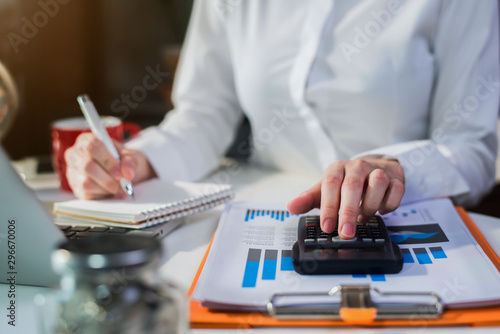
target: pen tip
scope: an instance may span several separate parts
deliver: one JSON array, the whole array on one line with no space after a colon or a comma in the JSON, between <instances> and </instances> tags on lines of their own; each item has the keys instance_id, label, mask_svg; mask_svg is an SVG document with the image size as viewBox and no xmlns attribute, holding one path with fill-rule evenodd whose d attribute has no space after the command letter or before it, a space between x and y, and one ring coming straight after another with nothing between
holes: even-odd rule
<instances>
[{"instance_id":1,"label":"pen tip","mask_svg":"<svg viewBox=\"0 0 500 334\"><path fill-rule=\"evenodd\" d=\"M135 194L133 189L130 185L130 187L127 187L127 193L132 200L135 200Z\"/></svg>"},{"instance_id":2,"label":"pen tip","mask_svg":"<svg viewBox=\"0 0 500 334\"><path fill-rule=\"evenodd\" d=\"M133 199L134 201L135 199L135 194L133 189L131 185L130 185L126 187L126 191L129 197Z\"/></svg>"}]
</instances>

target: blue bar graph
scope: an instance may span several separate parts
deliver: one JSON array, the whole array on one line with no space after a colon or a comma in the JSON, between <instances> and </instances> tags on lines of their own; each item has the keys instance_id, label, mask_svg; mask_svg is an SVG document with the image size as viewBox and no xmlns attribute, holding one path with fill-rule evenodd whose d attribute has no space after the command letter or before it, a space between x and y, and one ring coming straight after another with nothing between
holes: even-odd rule
<instances>
[{"instance_id":1,"label":"blue bar graph","mask_svg":"<svg viewBox=\"0 0 500 334\"><path fill-rule=\"evenodd\" d=\"M282 271L292 271L294 270L293 265L291 250L282 250L281 264L280 269Z\"/></svg>"},{"instance_id":2,"label":"blue bar graph","mask_svg":"<svg viewBox=\"0 0 500 334\"><path fill-rule=\"evenodd\" d=\"M436 259L442 259L447 258L447 256L442 248L443 247L430 247L429 249L435 260Z\"/></svg>"},{"instance_id":3,"label":"blue bar graph","mask_svg":"<svg viewBox=\"0 0 500 334\"><path fill-rule=\"evenodd\" d=\"M370 276L371 280L375 282L380 281L386 281L385 275L383 274L370 274ZM353 274L352 277L355 278L366 278L369 276L366 274Z\"/></svg>"},{"instance_id":4,"label":"blue bar graph","mask_svg":"<svg viewBox=\"0 0 500 334\"><path fill-rule=\"evenodd\" d=\"M245 269L242 286L244 288L252 288L256 286L256 284L258 273L261 251L260 249L249 249Z\"/></svg>"},{"instance_id":5,"label":"blue bar graph","mask_svg":"<svg viewBox=\"0 0 500 334\"><path fill-rule=\"evenodd\" d=\"M415 255L419 264L432 264L432 261L428 253L425 248L413 248Z\"/></svg>"},{"instance_id":6,"label":"blue bar graph","mask_svg":"<svg viewBox=\"0 0 500 334\"><path fill-rule=\"evenodd\" d=\"M289 218L293 216L300 216L300 214L292 214L287 211L281 210L264 210L250 209L246 211L245 219L245 223L255 219L261 219L261 217L270 216L271 219L279 221L285 221L286 218Z\"/></svg>"},{"instance_id":7,"label":"blue bar graph","mask_svg":"<svg viewBox=\"0 0 500 334\"><path fill-rule=\"evenodd\" d=\"M415 263L415 262L411 253L409 249L401 249L403 256L404 263Z\"/></svg>"},{"instance_id":8,"label":"blue bar graph","mask_svg":"<svg viewBox=\"0 0 500 334\"><path fill-rule=\"evenodd\" d=\"M372 281L376 282L377 281L386 281L385 275L383 274L372 274L370 275L372 280Z\"/></svg>"},{"instance_id":9,"label":"blue bar graph","mask_svg":"<svg viewBox=\"0 0 500 334\"><path fill-rule=\"evenodd\" d=\"M276 250L265 250L264 259L263 271L262 276L262 280L273 280L276 278L277 258L278 251Z\"/></svg>"}]
</instances>

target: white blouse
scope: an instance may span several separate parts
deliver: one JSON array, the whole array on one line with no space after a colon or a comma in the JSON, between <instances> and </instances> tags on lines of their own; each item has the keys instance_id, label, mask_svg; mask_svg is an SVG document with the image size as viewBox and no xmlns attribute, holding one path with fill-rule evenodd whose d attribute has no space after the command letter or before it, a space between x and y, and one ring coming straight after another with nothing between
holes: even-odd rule
<instances>
[{"instance_id":1,"label":"white blouse","mask_svg":"<svg viewBox=\"0 0 500 334\"><path fill-rule=\"evenodd\" d=\"M242 152L251 150L253 163L285 170L315 174L320 178L324 169L336 160L373 156L384 156L398 159L405 171L406 191L403 202L451 195L458 204L474 204L493 186L497 148L496 129L499 102L499 57L498 10L496 0L463 1L403 0L198 0L195 4L175 83L174 108L159 126L147 129L126 145L144 152L161 178L183 180L197 180L214 170L233 139L244 114L249 118L253 135L250 143L243 143L238 147Z\"/></svg>"}]
</instances>

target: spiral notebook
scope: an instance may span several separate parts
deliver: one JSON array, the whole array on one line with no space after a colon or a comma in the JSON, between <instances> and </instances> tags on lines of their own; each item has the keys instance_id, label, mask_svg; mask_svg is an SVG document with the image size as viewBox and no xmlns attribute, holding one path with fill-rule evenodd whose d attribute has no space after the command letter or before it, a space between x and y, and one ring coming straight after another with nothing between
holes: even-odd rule
<instances>
[{"instance_id":1,"label":"spiral notebook","mask_svg":"<svg viewBox=\"0 0 500 334\"><path fill-rule=\"evenodd\" d=\"M234 196L230 185L223 185L204 183L172 182L154 179L135 186L135 200L129 198L125 199L83 200L73 200L54 203L54 213L58 216L97 222L114 226L120 226L130 228L143 228L166 222L207 210L211 208L227 202Z\"/></svg>"}]
</instances>

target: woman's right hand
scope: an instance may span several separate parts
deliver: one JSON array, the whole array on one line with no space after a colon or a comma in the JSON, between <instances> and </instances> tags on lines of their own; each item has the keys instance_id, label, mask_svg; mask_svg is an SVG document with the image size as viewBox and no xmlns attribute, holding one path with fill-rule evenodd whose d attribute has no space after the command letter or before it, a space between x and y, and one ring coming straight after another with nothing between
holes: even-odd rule
<instances>
[{"instance_id":1,"label":"woman's right hand","mask_svg":"<svg viewBox=\"0 0 500 334\"><path fill-rule=\"evenodd\" d=\"M121 163L117 161L113 157L99 140L90 133L83 133L77 139L74 145L65 151L65 159L67 166L66 175L70 186L77 197L83 199L95 199L107 197L113 195L120 197L126 196L120 186L119 179L124 178L135 184L152 178L156 177L156 173L143 153L137 150L130 150L125 148L122 144L115 141L114 143L121 158Z\"/></svg>"}]
</instances>

